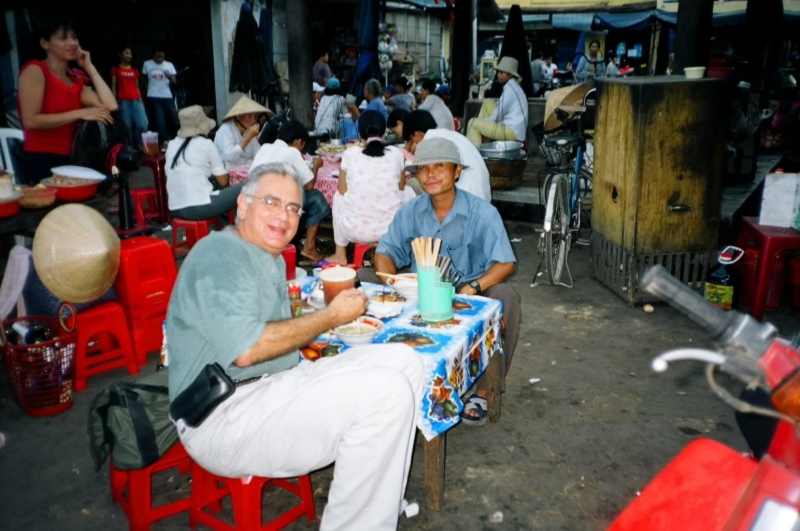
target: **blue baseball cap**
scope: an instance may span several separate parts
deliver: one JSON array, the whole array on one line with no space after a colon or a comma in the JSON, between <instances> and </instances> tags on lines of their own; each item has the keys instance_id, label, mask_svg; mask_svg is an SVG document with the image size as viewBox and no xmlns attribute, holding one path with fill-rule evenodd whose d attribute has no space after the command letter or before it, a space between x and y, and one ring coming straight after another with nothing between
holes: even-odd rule
<instances>
[{"instance_id":1,"label":"blue baseball cap","mask_svg":"<svg viewBox=\"0 0 800 531\"><path fill-rule=\"evenodd\" d=\"M388 92L389 93L394 94L397 92L395 87L392 85L388 85L388 86L384 88L384 92Z\"/></svg>"},{"instance_id":2,"label":"blue baseball cap","mask_svg":"<svg viewBox=\"0 0 800 531\"><path fill-rule=\"evenodd\" d=\"M441 94L448 94L450 93L450 89L448 85L444 84L443 84L438 87L438 92Z\"/></svg>"},{"instance_id":3,"label":"blue baseball cap","mask_svg":"<svg viewBox=\"0 0 800 531\"><path fill-rule=\"evenodd\" d=\"M339 89L340 87L340 83L338 79L334 77L328 79L326 87L333 90L335 89Z\"/></svg>"}]
</instances>

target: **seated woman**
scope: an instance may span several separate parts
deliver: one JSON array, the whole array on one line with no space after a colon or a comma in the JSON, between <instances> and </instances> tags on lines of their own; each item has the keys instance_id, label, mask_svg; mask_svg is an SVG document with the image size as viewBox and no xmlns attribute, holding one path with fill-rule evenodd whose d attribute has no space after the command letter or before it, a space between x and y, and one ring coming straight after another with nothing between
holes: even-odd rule
<instances>
[{"instance_id":1,"label":"seated woman","mask_svg":"<svg viewBox=\"0 0 800 531\"><path fill-rule=\"evenodd\" d=\"M329 133L333 137L338 139L341 135L339 129L340 115L346 112L346 107L345 98L340 95L340 83L338 79L330 77L315 116L315 131Z\"/></svg>"},{"instance_id":2,"label":"seated woman","mask_svg":"<svg viewBox=\"0 0 800 531\"><path fill-rule=\"evenodd\" d=\"M399 149L385 146L383 142L387 123L380 113L375 111L364 111L358 122L359 136L367 142L366 148L352 147L344 152L338 180L338 189L333 200L333 224L336 253L326 258L331 263L347 264L346 249L350 242L376 243L386 232L396 212L405 201L414 197L410 192L405 192L404 158Z\"/></svg>"},{"instance_id":3,"label":"seated woman","mask_svg":"<svg viewBox=\"0 0 800 531\"><path fill-rule=\"evenodd\" d=\"M413 110L416 105L415 97L411 93L407 92L412 89L413 83L403 75L401 75L393 81L396 94L387 98L384 103L394 109L402 109Z\"/></svg>"},{"instance_id":4,"label":"seated woman","mask_svg":"<svg viewBox=\"0 0 800 531\"><path fill-rule=\"evenodd\" d=\"M404 159L406 165L413 164L415 159L414 154L415 147L413 138L404 135L404 123L412 113L405 109L395 109L390 113L387 125L389 130L396 134L398 138L406 141L403 147L397 147L403 155ZM423 193L422 188L414 173L405 172L406 180L406 185L414 191L416 195Z\"/></svg>"},{"instance_id":5,"label":"seated woman","mask_svg":"<svg viewBox=\"0 0 800 531\"><path fill-rule=\"evenodd\" d=\"M265 114L271 116L275 113L247 97L243 95L223 118L223 122L216 134L214 141L227 171L232 168L245 165L249 166L253 161L260 147L258 140L261 126L258 121L260 115Z\"/></svg>"},{"instance_id":6,"label":"seated woman","mask_svg":"<svg viewBox=\"0 0 800 531\"><path fill-rule=\"evenodd\" d=\"M470 120L467 129L467 137L477 147L487 139L488 141L497 140L503 141L514 140L525 142L527 134L528 118L528 101L526 95L516 80L519 76L517 71L518 61L507 56L501 59L496 68L497 80L503 84L502 94L494 106L494 100L485 100L477 117Z\"/></svg>"},{"instance_id":7,"label":"seated woman","mask_svg":"<svg viewBox=\"0 0 800 531\"><path fill-rule=\"evenodd\" d=\"M200 105L194 105L179 111L180 128L175 139L169 142L166 154L166 166L168 205L172 215L176 217L193 220L214 218L236 207L236 202L243 184L228 187L228 177L218 151L213 142L205 137L215 127L216 122L205 115ZM217 192L214 188L223 188Z\"/></svg>"},{"instance_id":8,"label":"seated woman","mask_svg":"<svg viewBox=\"0 0 800 531\"><path fill-rule=\"evenodd\" d=\"M24 137L19 181L31 185L37 185L42 179L52 175L51 168L70 163L73 139L78 121L97 121L107 124L112 124L111 112L117 111L117 103L112 92L92 63L89 52L81 49L71 20L64 18L50 18L37 28L39 43L46 54L45 60L30 61L23 66L19 77L18 105ZM69 73L68 64L74 60L91 78L94 89L84 86L83 82Z\"/></svg>"}]
</instances>

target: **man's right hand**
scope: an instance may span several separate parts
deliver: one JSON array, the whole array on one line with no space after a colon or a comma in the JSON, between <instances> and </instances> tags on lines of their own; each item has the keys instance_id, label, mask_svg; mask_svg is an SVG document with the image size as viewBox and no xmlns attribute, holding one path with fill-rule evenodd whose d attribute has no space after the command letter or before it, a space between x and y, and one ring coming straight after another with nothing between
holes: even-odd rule
<instances>
[{"instance_id":1,"label":"man's right hand","mask_svg":"<svg viewBox=\"0 0 800 531\"><path fill-rule=\"evenodd\" d=\"M261 127L260 124L256 123L255 124L246 129L245 137L249 140L248 141L259 136L260 131Z\"/></svg>"},{"instance_id":2,"label":"man's right hand","mask_svg":"<svg viewBox=\"0 0 800 531\"><path fill-rule=\"evenodd\" d=\"M368 297L362 292L356 289L349 289L339 293L331 302L327 308L335 317L339 325L349 323L365 313L368 301Z\"/></svg>"}]
</instances>

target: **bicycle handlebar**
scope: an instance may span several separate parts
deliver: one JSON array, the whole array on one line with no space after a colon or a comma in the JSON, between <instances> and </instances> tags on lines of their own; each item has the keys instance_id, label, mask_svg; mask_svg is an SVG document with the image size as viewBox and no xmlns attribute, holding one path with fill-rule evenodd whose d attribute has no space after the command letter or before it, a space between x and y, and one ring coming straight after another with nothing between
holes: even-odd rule
<instances>
[{"instance_id":1,"label":"bicycle handlebar","mask_svg":"<svg viewBox=\"0 0 800 531\"><path fill-rule=\"evenodd\" d=\"M640 287L646 292L666 302L692 319L703 327L713 339L718 339L732 326L737 319L737 312L726 312L715 306L683 284L675 277L669 274L665 268L659 265L651 268L641 280Z\"/></svg>"}]
</instances>

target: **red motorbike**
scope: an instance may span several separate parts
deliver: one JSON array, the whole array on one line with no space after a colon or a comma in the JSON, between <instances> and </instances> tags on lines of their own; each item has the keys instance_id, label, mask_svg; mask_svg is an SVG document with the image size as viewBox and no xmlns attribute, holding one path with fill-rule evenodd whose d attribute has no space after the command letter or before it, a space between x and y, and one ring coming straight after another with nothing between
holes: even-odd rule
<instances>
[{"instance_id":1,"label":"red motorbike","mask_svg":"<svg viewBox=\"0 0 800 531\"><path fill-rule=\"evenodd\" d=\"M670 361L693 360L707 363L706 377L714 393L727 404L741 412L761 414L778 419L778 426L766 454L759 462L710 439L699 439L692 442L667 465L628 506L609 528L613 531L800 531L800 439L797 432L800 413L800 352L789 343L777 337L777 329L768 323L761 323L744 314L723 311L708 302L658 266L649 270L641 282L642 288L686 314L706 329L718 351L698 349L681 349L667 352L652 360L652 368L659 373L665 371ZM714 380L714 372L717 367L743 381L751 388L759 387L769 393L774 410L753 406L734 397Z\"/></svg>"}]
</instances>

